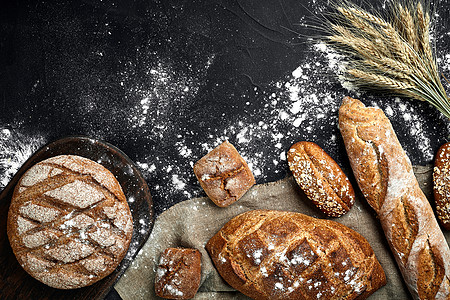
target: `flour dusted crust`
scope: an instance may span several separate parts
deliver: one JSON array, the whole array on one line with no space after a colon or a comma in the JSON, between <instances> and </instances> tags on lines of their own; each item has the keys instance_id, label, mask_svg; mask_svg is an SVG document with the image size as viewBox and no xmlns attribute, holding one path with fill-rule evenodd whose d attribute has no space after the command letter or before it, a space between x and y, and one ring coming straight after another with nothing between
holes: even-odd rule
<instances>
[{"instance_id":1,"label":"flour dusted crust","mask_svg":"<svg viewBox=\"0 0 450 300\"><path fill-rule=\"evenodd\" d=\"M381 222L385 234L404 279L413 297L417 299L450 299L450 250L440 229L429 202L421 190L414 175L410 161L402 148L388 119L380 108L367 107L358 100L346 96L339 111L339 126L355 177L361 190L368 202L376 212Z\"/></svg>"},{"instance_id":2,"label":"flour dusted crust","mask_svg":"<svg viewBox=\"0 0 450 300\"><path fill-rule=\"evenodd\" d=\"M245 161L231 143L225 141L195 163L193 170L200 184L210 199L218 206L223 207L230 205L242 197L255 183L254 177L250 169Z\"/></svg>"},{"instance_id":3,"label":"flour dusted crust","mask_svg":"<svg viewBox=\"0 0 450 300\"><path fill-rule=\"evenodd\" d=\"M167 248L163 253L160 258L159 264L156 272L155 283L155 292L157 296L168 299L190 299L194 297L200 285L201 277L201 253L197 249L183 248Z\"/></svg>"},{"instance_id":4,"label":"flour dusted crust","mask_svg":"<svg viewBox=\"0 0 450 300\"><path fill-rule=\"evenodd\" d=\"M69 155L62 155L47 159L33 166L22 176L15 189L9 210L7 231L10 244L19 263L31 276L52 287L62 289L72 289L90 285L110 274L118 265L126 254L131 240L133 228L131 213L120 185L112 173L98 163L79 156Z\"/></svg>"},{"instance_id":5,"label":"flour dusted crust","mask_svg":"<svg viewBox=\"0 0 450 300\"><path fill-rule=\"evenodd\" d=\"M231 220L207 242L206 247L219 273L230 285L253 299L265 300L332 299L365 299L379 288L386 284L385 274L368 242L358 233L339 223L333 221L318 219L298 213L269 210L254 210L239 215Z\"/></svg>"}]
</instances>

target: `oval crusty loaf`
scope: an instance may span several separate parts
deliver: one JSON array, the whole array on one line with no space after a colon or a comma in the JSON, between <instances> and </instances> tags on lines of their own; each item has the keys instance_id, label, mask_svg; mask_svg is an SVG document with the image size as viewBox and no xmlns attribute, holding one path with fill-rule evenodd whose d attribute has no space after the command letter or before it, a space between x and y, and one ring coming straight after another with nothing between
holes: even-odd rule
<instances>
[{"instance_id":1,"label":"oval crusty loaf","mask_svg":"<svg viewBox=\"0 0 450 300\"><path fill-rule=\"evenodd\" d=\"M105 277L115 269L124 257L130 244L133 229L132 218L126 199L118 182L112 173L99 164L83 157L68 155L62 155L45 160L33 166L22 176L15 189L9 210L7 232L12 249L20 265L34 278L54 288L71 289L89 285Z\"/></svg>"},{"instance_id":2,"label":"oval crusty loaf","mask_svg":"<svg viewBox=\"0 0 450 300\"><path fill-rule=\"evenodd\" d=\"M414 175L411 163L400 144L389 120L379 108L366 107L358 100L346 96L339 110L339 126L355 177L363 194L380 219L385 234L404 279L413 297L421 299L450 299L450 251L443 234L439 227L430 204L420 188Z\"/></svg>"},{"instance_id":3,"label":"oval crusty loaf","mask_svg":"<svg viewBox=\"0 0 450 300\"><path fill-rule=\"evenodd\" d=\"M230 285L253 299L287 299L365 299L386 283L385 274L368 242L358 233L339 223L328 220L316 219L299 213L265 210L254 210L242 214L232 219L215 235L209 240L206 247L219 273Z\"/></svg>"},{"instance_id":4,"label":"oval crusty loaf","mask_svg":"<svg viewBox=\"0 0 450 300\"><path fill-rule=\"evenodd\" d=\"M354 190L350 182L337 163L319 146L312 142L301 141L293 145L288 152L287 157L288 163L295 179L298 184L312 202L326 215L332 217L339 217L348 212L353 205L355 198Z\"/></svg>"},{"instance_id":5,"label":"oval crusty loaf","mask_svg":"<svg viewBox=\"0 0 450 300\"><path fill-rule=\"evenodd\" d=\"M438 218L442 225L446 230L450 230L450 143L445 143L447 144L442 145L438 151L436 156L433 174L434 192L434 196L436 204L436 210Z\"/></svg>"}]
</instances>

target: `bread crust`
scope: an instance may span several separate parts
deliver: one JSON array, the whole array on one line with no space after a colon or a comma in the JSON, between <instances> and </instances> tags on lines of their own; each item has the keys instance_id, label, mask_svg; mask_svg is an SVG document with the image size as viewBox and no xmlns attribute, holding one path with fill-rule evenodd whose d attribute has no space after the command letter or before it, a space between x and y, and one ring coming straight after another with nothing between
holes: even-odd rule
<instances>
[{"instance_id":1,"label":"bread crust","mask_svg":"<svg viewBox=\"0 0 450 300\"><path fill-rule=\"evenodd\" d=\"M450 251L443 234L439 227L429 202L419 187L413 172L411 162L403 150L388 119L380 109L366 106L356 99L345 97L339 111L339 126L355 177L362 192L368 202L378 215L388 242L408 288L414 298L419 299L450 299Z\"/></svg>"},{"instance_id":2,"label":"bread crust","mask_svg":"<svg viewBox=\"0 0 450 300\"><path fill-rule=\"evenodd\" d=\"M256 183L253 175L245 160L241 156L232 144L225 140L221 145L218 146L206 155L196 162L193 168L196 176L201 186L212 201L219 207L225 207L230 205L239 199Z\"/></svg>"},{"instance_id":3,"label":"bread crust","mask_svg":"<svg viewBox=\"0 0 450 300\"><path fill-rule=\"evenodd\" d=\"M201 277L201 253L197 249L183 248L167 248L161 255L155 278L155 292L157 296L168 299L190 299L194 297L200 285Z\"/></svg>"},{"instance_id":4,"label":"bread crust","mask_svg":"<svg viewBox=\"0 0 450 300\"><path fill-rule=\"evenodd\" d=\"M446 143L441 146L436 155L433 173L433 179L434 195L436 206L436 210L438 218L441 224L446 230L450 230L450 143Z\"/></svg>"},{"instance_id":5,"label":"bread crust","mask_svg":"<svg viewBox=\"0 0 450 300\"><path fill-rule=\"evenodd\" d=\"M360 234L337 222L313 218L299 213L270 210L254 210L239 215L230 220L224 227L209 240L206 247L220 275L233 287L253 299L365 299L386 283L385 274L368 242Z\"/></svg>"},{"instance_id":6,"label":"bread crust","mask_svg":"<svg viewBox=\"0 0 450 300\"><path fill-rule=\"evenodd\" d=\"M312 202L325 214L330 217L340 217L349 211L354 204L355 196L353 188L347 177L336 162L319 146L312 142L301 141L293 145L288 152L287 157L288 163L295 179L298 184Z\"/></svg>"},{"instance_id":7,"label":"bread crust","mask_svg":"<svg viewBox=\"0 0 450 300\"><path fill-rule=\"evenodd\" d=\"M73 155L60 155L43 161L33 166L25 172L15 188L8 214L7 233L13 251L20 265L34 278L52 287L62 289L72 289L90 285L107 276L117 267L124 257L130 244L133 230L133 221L125 196L119 183L111 172L99 164L86 158Z\"/></svg>"}]
</instances>

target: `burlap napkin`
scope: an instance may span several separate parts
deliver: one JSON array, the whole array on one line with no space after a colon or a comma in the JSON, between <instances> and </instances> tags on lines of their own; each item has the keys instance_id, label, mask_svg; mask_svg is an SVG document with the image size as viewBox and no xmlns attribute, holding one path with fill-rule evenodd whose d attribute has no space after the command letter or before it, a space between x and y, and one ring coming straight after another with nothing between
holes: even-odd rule
<instances>
[{"instance_id":1,"label":"burlap napkin","mask_svg":"<svg viewBox=\"0 0 450 300\"><path fill-rule=\"evenodd\" d=\"M215 269L204 247L207 241L227 222L233 217L248 210L259 209L273 209L299 212L312 216L322 218L324 217L300 191L292 176L276 182L254 186L241 200L226 208L220 208L207 198L197 198L182 202L172 207L160 215L157 219L150 237L132 264L115 287L123 299L159 299L154 292L154 278L156 265L163 250L168 247L191 247L200 250L202 254L202 276L201 287L194 299L250 299L234 290L223 281ZM383 287L374 294L370 299L406 299L410 297L404 284L398 269L390 252L381 227L373 211L364 199L359 195L352 209L344 216L335 220L355 230L361 234L369 241L387 276L387 285ZM415 172L421 187L430 199L431 189L431 167L415 167ZM446 233L446 240L450 241L450 233Z\"/></svg>"}]
</instances>

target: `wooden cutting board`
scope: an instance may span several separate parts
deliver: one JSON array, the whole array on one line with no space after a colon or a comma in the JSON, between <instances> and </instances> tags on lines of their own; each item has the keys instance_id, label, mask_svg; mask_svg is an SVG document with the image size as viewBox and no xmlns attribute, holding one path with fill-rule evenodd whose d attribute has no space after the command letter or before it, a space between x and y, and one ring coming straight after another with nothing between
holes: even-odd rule
<instances>
[{"instance_id":1,"label":"wooden cutting board","mask_svg":"<svg viewBox=\"0 0 450 300\"><path fill-rule=\"evenodd\" d=\"M149 236L154 223L154 215L152 198L146 182L142 175L131 160L120 150L111 144L90 138L76 136L61 139L53 142L40 149L30 158L26 161L0 195L0 299L103 299L131 263ZM134 230L130 247L125 258L112 274L90 286L72 290L60 290L49 287L36 280L26 273L18 263L11 249L6 232L8 211L12 195L16 184L25 171L38 162L51 157L64 154L71 154L86 157L101 164L113 173L120 183L125 194L132 213Z\"/></svg>"}]
</instances>

